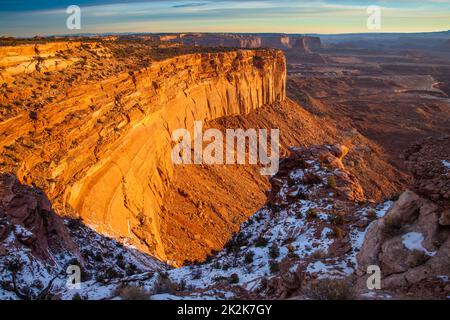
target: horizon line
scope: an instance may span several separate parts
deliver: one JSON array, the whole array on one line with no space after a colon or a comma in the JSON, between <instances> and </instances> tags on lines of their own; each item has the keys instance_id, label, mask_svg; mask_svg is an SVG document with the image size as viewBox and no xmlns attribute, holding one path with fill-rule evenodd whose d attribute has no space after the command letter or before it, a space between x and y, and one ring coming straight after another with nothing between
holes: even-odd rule
<instances>
[{"instance_id":1,"label":"horizon line","mask_svg":"<svg viewBox=\"0 0 450 320\"><path fill-rule=\"evenodd\" d=\"M238 32L216 31L185 31L173 32L175 31L165 32L137 31L135 32L126 31L120 32L92 32L68 34L37 34L33 36L16 36L0 35L0 38L32 39L36 37L74 37L98 35L98 36L119 35L148 34L158 35L163 34L225 34L248 35L268 34L287 35L303 35L307 36L311 35L316 36L334 36L357 35L383 35L406 34L420 34L441 33L450 32L450 29L443 29L445 30L425 31L407 31L365 32L332 33L301 33L279 32Z\"/></svg>"}]
</instances>

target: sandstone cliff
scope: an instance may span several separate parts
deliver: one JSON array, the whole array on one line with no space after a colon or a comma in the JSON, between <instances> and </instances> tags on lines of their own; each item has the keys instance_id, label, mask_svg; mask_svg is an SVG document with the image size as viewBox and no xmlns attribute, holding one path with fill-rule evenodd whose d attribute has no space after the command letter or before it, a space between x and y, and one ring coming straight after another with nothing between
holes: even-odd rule
<instances>
[{"instance_id":1,"label":"sandstone cliff","mask_svg":"<svg viewBox=\"0 0 450 320\"><path fill-rule=\"evenodd\" d=\"M156 41L177 43L190 46L218 46L244 48L273 48L287 50L292 49L295 51L302 53L309 53L319 51L322 47L321 42L319 37L318 37L278 34L250 34L246 35L240 34L210 34L195 33L191 34L179 34L161 35L155 39ZM136 35L138 36L134 36L143 39L147 36Z\"/></svg>"},{"instance_id":2,"label":"sandstone cliff","mask_svg":"<svg viewBox=\"0 0 450 320\"><path fill-rule=\"evenodd\" d=\"M7 81L12 80L12 76L22 73L30 73L34 71L49 70L59 70L63 69L81 59L77 57L72 57L69 59L64 59L57 53L65 51L81 46L79 42L56 42L39 45L34 44L17 46L10 46L0 47L0 79L3 81Z\"/></svg>"},{"instance_id":3,"label":"sandstone cliff","mask_svg":"<svg viewBox=\"0 0 450 320\"><path fill-rule=\"evenodd\" d=\"M148 67L132 72L123 72L101 81L82 83L58 95L40 107L38 111L20 112L0 124L1 167L2 171L12 171L24 182L43 188L59 213L64 215L79 216L97 231L120 239L165 260L165 254L160 237L159 214L164 193L170 183L173 167L170 157L171 142L170 135L173 130L179 128L192 128L194 120L209 120L229 115L244 114L263 105L285 99L286 60L281 52L272 50L242 51L225 53L184 55L153 63Z\"/></svg>"}]
</instances>

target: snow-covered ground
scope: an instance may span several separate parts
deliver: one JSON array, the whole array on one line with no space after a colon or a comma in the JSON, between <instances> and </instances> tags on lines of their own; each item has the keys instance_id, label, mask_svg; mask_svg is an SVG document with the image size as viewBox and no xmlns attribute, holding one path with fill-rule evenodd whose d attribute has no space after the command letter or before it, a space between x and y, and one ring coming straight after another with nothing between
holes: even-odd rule
<instances>
[{"instance_id":1,"label":"snow-covered ground","mask_svg":"<svg viewBox=\"0 0 450 320\"><path fill-rule=\"evenodd\" d=\"M325 165L312 157L294 160L280 173L272 178L271 200L241 225L240 232L233 236L223 250L203 263L174 269L166 266L132 248L126 247L116 241L100 235L88 228L65 221L70 227L70 235L80 248L83 257L85 278L78 289L67 288L65 269L67 265L73 263L73 257L62 255L54 258L56 266L48 266L29 256L26 248L17 248L14 252L21 256L16 259L24 264L16 276L19 289L34 288L34 297L52 281L51 290L52 294L62 299L127 299L133 294L155 299L229 299L242 297L243 292L248 295L259 294L261 287L269 281L288 273L294 275L300 271L307 279L345 278L355 273L357 266L356 257L364 241L365 234L371 222L382 217L392 205L390 201L379 204L361 204L347 198L354 181L333 156L329 155L330 146L318 150L329 157L332 165ZM20 298L10 290L0 289L0 299ZM0 271L0 280L11 282L11 270ZM419 241L414 237L405 240L405 245L418 246ZM31 283L36 279L42 282L41 287ZM28 230L17 230L25 234ZM7 264L0 257L0 263Z\"/></svg>"}]
</instances>

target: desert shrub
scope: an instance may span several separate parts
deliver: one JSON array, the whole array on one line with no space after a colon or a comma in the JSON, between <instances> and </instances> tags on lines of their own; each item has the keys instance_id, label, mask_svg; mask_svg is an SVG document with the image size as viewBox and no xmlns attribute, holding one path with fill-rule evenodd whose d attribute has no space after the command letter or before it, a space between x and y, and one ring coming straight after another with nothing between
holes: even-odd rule
<instances>
[{"instance_id":1,"label":"desert shrub","mask_svg":"<svg viewBox=\"0 0 450 320\"><path fill-rule=\"evenodd\" d=\"M268 243L268 239L264 238L263 236L259 236L255 241L254 245L256 246L254 247L266 247Z\"/></svg>"},{"instance_id":2,"label":"desert shrub","mask_svg":"<svg viewBox=\"0 0 450 320\"><path fill-rule=\"evenodd\" d=\"M342 228L338 226L334 226L333 229L333 233L338 239L342 239L343 237L343 232Z\"/></svg>"},{"instance_id":3,"label":"desert shrub","mask_svg":"<svg viewBox=\"0 0 450 320\"><path fill-rule=\"evenodd\" d=\"M279 248L276 242L274 241L269 249L269 256L273 259L274 259L280 256L280 253Z\"/></svg>"},{"instance_id":4,"label":"desert shrub","mask_svg":"<svg viewBox=\"0 0 450 320\"><path fill-rule=\"evenodd\" d=\"M38 115L37 112L33 111L30 111L29 114L29 118L32 120L36 120L38 119Z\"/></svg>"},{"instance_id":5,"label":"desert shrub","mask_svg":"<svg viewBox=\"0 0 450 320\"><path fill-rule=\"evenodd\" d=\"M186 291L188 287L187 285L187 281L184 279L183 279L178 283L176 285L176 291L180 292L181 291Z\"/></svg>"},{"instance_id":6,"label":"desert shrub","mask_svg":"<svg viewBox=\"0 0 450 320\"><path fill-rule=\"evenodd\" d=\"M311 185L320 184L322 181L321 177L313 173L307 172L304 177L303 180L303 182L307 185Z\"/></svg>"},{"instance_id":7,"label":"desert shrub","mask_svg":"<svg viewBox=\"0 0 450 320\"><path fill-rule=\"evenodd\" d=\"M377 214L375 210L371 209L369 211L368 209L367 216L370 219L375 219L377 218Z\"/></svg>"},{"instance_id":8,"label":"desert shrub","mask_svg":"<svg viewBox=\"0 0 450 320\"><path fill-rule=\"evenodd\" d=\"M288 257L291 258L297 258L299 257L295 250L296 250L295 246L294 246L291 244L290 243L287 247L288 251Z\"/></svg>"},{"instance_id":9,"label":"desert shrub","mask_svg":"<svg viewBox=\"0 0 450 320\"><path fill-rule=\"evenodd\" d=\"M275 260L270 260L269 262L269 266L271 273L275 273L279 272L280 268L279 263Z\"/></svg>"},{"instance_id":10,"label":"desert shrub","mask_svg":"<svg viewBox=\"0 0 450 320\"><path fill-rule=\"evenodd\" d=\"M268 282L267 278L263 277L260 281L260 283L258 287L258 291L261 292L266 290L268 286Z\"/></svg>"},{"instance_id":11,"label":"desert shrub","mask_svg":"<svg viewBox=\"0 0 450 320\"><path fill-rule=\"evenodd\" d=\"M7 270L13 273L19 272L22 268L23 264L22 263L19 259L20 258L16 258L13 260L7 261L6 266Z\"/></svg>"},{"instance_id":12,"label":"desert shrub","mask_svg":"<svg viewBox=\"0 0 450 320\"><path fill-rule=\"evenodd\" d=\"M227 243L224 248L228 251L226 252L238 252L241 247L246 245L248 244L248 240L247 236L241 233L236 236L232 237Z\"/></svg>"},{"instance_id":13,"label":"desert shrub","mask_svg":"<svg viewBox=\"0 0 450 320\"><path fill-rule=\"evenodd\" d=\"M316 209L312 208L311 208L307 211L306 215L308 219L314 219L318 217L318 213Z\"/></svg>"},{"instance_id":14,"label":"desert shrub","mask_svg":"<svg viewBox=\"0 0 450 320\"><path fill-rule=\"evenodd\" d=\"M230 284L235 284L239 283L240 280L238 274L235 273L231 274L231 275L229 280Z\"/></svg>"},{"instance_id":15,"label":"desert shrub","mask_svg":"<svg viewBox=\"0 0 450 320\"><path fill-rule=\"evenodd\" d=\"M93 260L97 262L103 262L103 257L100 251L96 252L96 253L92 255Z\"/></svg>"},{"instance_id":16,"label":"desert shrub","mask_svg":"<svg viewBox=\"0 0 450 320\"><path fill-rule=\"evenodd\" d=\"M327 257L327 253L322 249L319 249L315 251L309 256L313 259L316 260L321 260L326 258Z\"/></svg>"},{"instance_id":17,"label":"desert shrub","mask_svg":"<svg viewBox=\"0 0 450 320\"><path fill-rule=\"evenodd\" d=\"M79 293L75 293L72 297L71 299L74 300L83 300L83 299Z\"/></svg>"},{"instance_id":18,"label":"desert shrub","mask_svg":"<svg viewBox=\"0 0 450 320\"><path fill-rule=\"evenodd\" d=\"M336 225L343 225L344 223L344 215L342 213L339 213L331 215L329 219L331 224Z\"/></svg>"},{"instance_id":19,"label":"desert shrub","mask_svg":"<svg viewBox=\"0 0 450 320\"><path fill-rule=\"evenodd\" d=\"M311 285L309 289L307 294L311 299L318 300L351 300L355 298L355 294L352 279L322 279L324 280L319 280Z\"/></svg>"},{"instance_id":20,"label":"desert shrub","mask_svg":"<svg viewBox=\"0 0 450 320\"><path fill-rule=\"evenodd\" d=\"M157 278L153 287L153 294L174 293L179 285L173 283L170 278L168 274L163 272L160 272L157 277Z\"/></svg>"},{"instance_id":21,"label":"desert shrub","mask_svg":"<svg viewBox=\"0 0 450 320\"><path fill-rule=\"evenodd\" d=\"M331 175L327 179L327 185L329 188L336 189L337 186L335 177Z\"/></svg>"},{"instance_id":22,"label":"desert shrub","mask_svg":"<svg viewBox=\"0 0 450 320\"><path fill-rule=\"evenodd\" d=\"M116 262L117 266L121 268L121 269L125 269L126 266L126 262L125 262L123 254L120 253L120 254L116 256Z\"/></svg>"},{"instance_id":23,"label":"desert shrub","mask_svg":"<svg viewBox=\"0 0 450 320\"><path fill-rule=\"evenodd\" d=\"M115 290L113 294L117 297L117 296L124 300L149 300L151 293L143 287L141 286L129 285L131 286L118 286Z\"/></svg>"},{"instance_id":24,"label":"desert shrub","mask_svg":"<svg viewBox=\"0 0 450 320\"><path fill-rule=\"evenodd\" d=\"M105 271L105 275L107 279L111 279L121 277L119 276L123 276L115 269L116 268L110 267Z\"/></svg>"},{"instance_id":25,"label":"desert shrub","mask_svg":"<svg viewBox=\"0 0 450 320\"><path fill-rule=\"evenodd\" d=\"M252 264L254 260L254 255L253 251L248 251L245 256L244 261L247 264Z\"/></svg>"}]
</instances>

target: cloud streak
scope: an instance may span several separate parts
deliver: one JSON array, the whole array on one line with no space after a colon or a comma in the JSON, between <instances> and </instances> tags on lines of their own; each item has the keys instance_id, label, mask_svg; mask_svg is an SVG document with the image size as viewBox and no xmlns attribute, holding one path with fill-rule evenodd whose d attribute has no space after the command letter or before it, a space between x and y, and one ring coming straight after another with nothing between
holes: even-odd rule
<instances>
[{"instance_id":1,"label":"cloud streak","mask_svg":"<svg viewBox=\"0 0 450 320\"><path fill-rule=\"evenodd\" d=\"M209 32L275 32L298 33L323 33L366 32L367 6L375 4L382 6L383 31L429 31L450 29L450 0L431 0L427 1L411 0L388 1L384 0L359 1L353 0L294 0L248 0L244 1L228 0L170 0L134 1L98 0L90 1L85 0L57 1L20 1L0 0L0 29L3 34L18 36L31 36L37 34L66 34L71 32L65 28L66 13L65 7L76 2L82 8L82 29L76 32L187 32L192 31Z\"/></svg>"}]
</instances>

